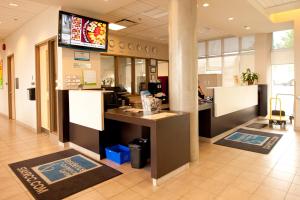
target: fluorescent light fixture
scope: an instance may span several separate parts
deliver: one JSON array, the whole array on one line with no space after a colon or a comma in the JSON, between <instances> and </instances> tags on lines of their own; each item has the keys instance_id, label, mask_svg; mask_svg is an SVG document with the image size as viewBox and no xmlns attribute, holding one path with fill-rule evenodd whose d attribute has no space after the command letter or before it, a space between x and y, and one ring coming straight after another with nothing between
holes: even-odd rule
<instances>
[{"instance_id":1,"label":"fluorescent light fixture","mask_svg":"<svg viewBox=\"0 0 300 200\"><path fill-rule=\"evenodd\" d=\"M229 17L228 20L229 21L233 21L235 19L233 17Z\"/></svg>"},{"instance_id":2,"label":"fluorescent light fixture","mask_svg":"<svg viewBox=\"0 0 300 200\"><path fill-rule=\"evenodd\" d=\"M18 7L18 4L14 3L9 3L9 6L16 7Z\"/></svg>"},{"instance_id":3,"label":"fluorescent light fixture","mask_svg":"<svg viewBox=\"0 0 300 200\"><path fill-rule=\"evenodd\" d=\"M120 25L112 23L109 24L109 29L111 30L115 30L116 31L121 30L127 28L127 27Z\"/></svg>"},{"instance_id":4,"label":"fluorescent light fixture","mask_svg":"<svg viewBox=\"0 0 300 200\"><path fill-rule=\"evenodd\" d=\"M246 30L250 30L252 28L248 26L244 26L244 27Z\"/></svg>"},{"instance_id":5,"label":"fluorescent light fixture","mask_svg":"<svg viewBox=\"0 0 300 200\"><path fill-rule=\"evenodd\" d=\"M211 5L209 3L205 3L201 5L204 7L209 7Z\"/></svg>"}]
</instances>

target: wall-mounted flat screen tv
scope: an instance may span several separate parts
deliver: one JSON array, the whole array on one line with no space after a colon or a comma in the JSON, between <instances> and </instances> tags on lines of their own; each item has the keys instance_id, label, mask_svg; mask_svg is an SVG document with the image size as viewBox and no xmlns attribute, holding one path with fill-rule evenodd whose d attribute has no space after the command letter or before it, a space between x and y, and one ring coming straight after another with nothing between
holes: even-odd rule
<instances>
[{"instance_id":1,"label":"wall-mounted flat screen tv","mask_svg":"<svg viewBox=\"0 0 300 200\"><path fill-rule=\"evenodd\" d=\"M108 31L108 24L107 22L78 15L62 11L59 11L59 22L58 45L61 47L65 47L81 49L86 49L98 51L107 51Z\"/></svg>"}]
</instances>

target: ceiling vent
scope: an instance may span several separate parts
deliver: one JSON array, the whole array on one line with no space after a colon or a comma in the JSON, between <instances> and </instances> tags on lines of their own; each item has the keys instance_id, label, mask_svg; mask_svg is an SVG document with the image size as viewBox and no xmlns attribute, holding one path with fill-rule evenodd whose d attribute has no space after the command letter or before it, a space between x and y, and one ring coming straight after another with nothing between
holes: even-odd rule
<instances>
[{"instance_id":1,"label":"ceiling vent","mask_svg":"<svg viewBox=\"0 0 300 200\"><path fill-rule=\"evenodd\" d=\"M139 24L137 22L126 19L121 19L123 20L120 20L114 23L116 24L127 27L129 27Z\"/></svg>"}]
</instances>

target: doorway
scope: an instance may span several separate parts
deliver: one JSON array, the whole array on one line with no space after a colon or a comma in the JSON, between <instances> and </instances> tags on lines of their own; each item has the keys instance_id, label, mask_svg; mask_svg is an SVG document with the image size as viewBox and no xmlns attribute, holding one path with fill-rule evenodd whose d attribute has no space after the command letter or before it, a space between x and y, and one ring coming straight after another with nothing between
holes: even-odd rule
<instances>
[{"instance_id":1,"label":"doorway","mask_svg":"<svg viewBox=\"0 0 300 200\"><path fill-rule=\"evenodd\" d=\"M36 95L37 117L37 132L41 132L52 133L56 134L57 128L57 96L55 86L56 85L55 80L57 79L56 50L56 39L52 39L42 43L36 46Z\"/></svg>"},{"instance_id":2,"label":"doorway","mask_svg":"<svg viewBox=\"0 0 300 200\"><path fill-rule=\"evenodd\" d=\"M7 61L8 79L8 95L9 119L14 120L16 119L16 115L15 98L15 86L16 88L15 81L15 68L14 59L14 55L11 55L7 57Z\"/></svg>"},{"instance_id":3,"label":"doorway","mask_svg":"<svg viewBox=\"0 0 300 200\"><path fill-rule=\"evenodd\" d=\"M294 64L280 64L278 65L272 65L272 97L276 98L277 97L281 99L282 103L282 108L288 116L294 116ZM277 109L279 109L279 105L277 105ZM275 107L275 104L271 106Z\"/></svg>"}]
</instances>

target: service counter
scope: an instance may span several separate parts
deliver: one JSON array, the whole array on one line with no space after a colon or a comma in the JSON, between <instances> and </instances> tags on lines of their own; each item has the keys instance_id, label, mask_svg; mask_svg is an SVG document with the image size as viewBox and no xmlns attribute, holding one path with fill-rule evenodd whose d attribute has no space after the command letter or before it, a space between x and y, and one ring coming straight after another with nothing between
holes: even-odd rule
<instances>
[{"instance_id":1,"label":"service counter","mask_svg":"<svg viewBox=\"0 0 300 200\"><path fill-rule=\"evenodd\" d=\"M105 110L103 102L103 95L109 91L75 90L65 91L58 91L59 107L59 139L61 143L69 143L71 147L80 151L96 159L102 159L106 158L105 151L106 147L118 144L128 145L134 138L145 137L150 139L150 147L151 175L154 185L158 184L166 178L176 172L182 170L188 166L190 159L190 119L188 113L167 111L163 111L155 114L151 114L127 112L123 109L118 108L114 109Z\"/></svg>"},{"instance_id":2,"label":"service counter","mask_svg":"<svg viewBox=\"0 0 300 200\"><path fill-rule=\"evenodd\" d=\"M213 88L213 103L209 103L199 104L199 119L198 117L199 125L199 136L206 138L212 138L221 134L236 127L249 121L255 118L259 115L266 115L266 113L261 111L266 110L267 103L267 89L266 85L254 85L250 86L222 87Z\"/></svg>"}]
</instances>

